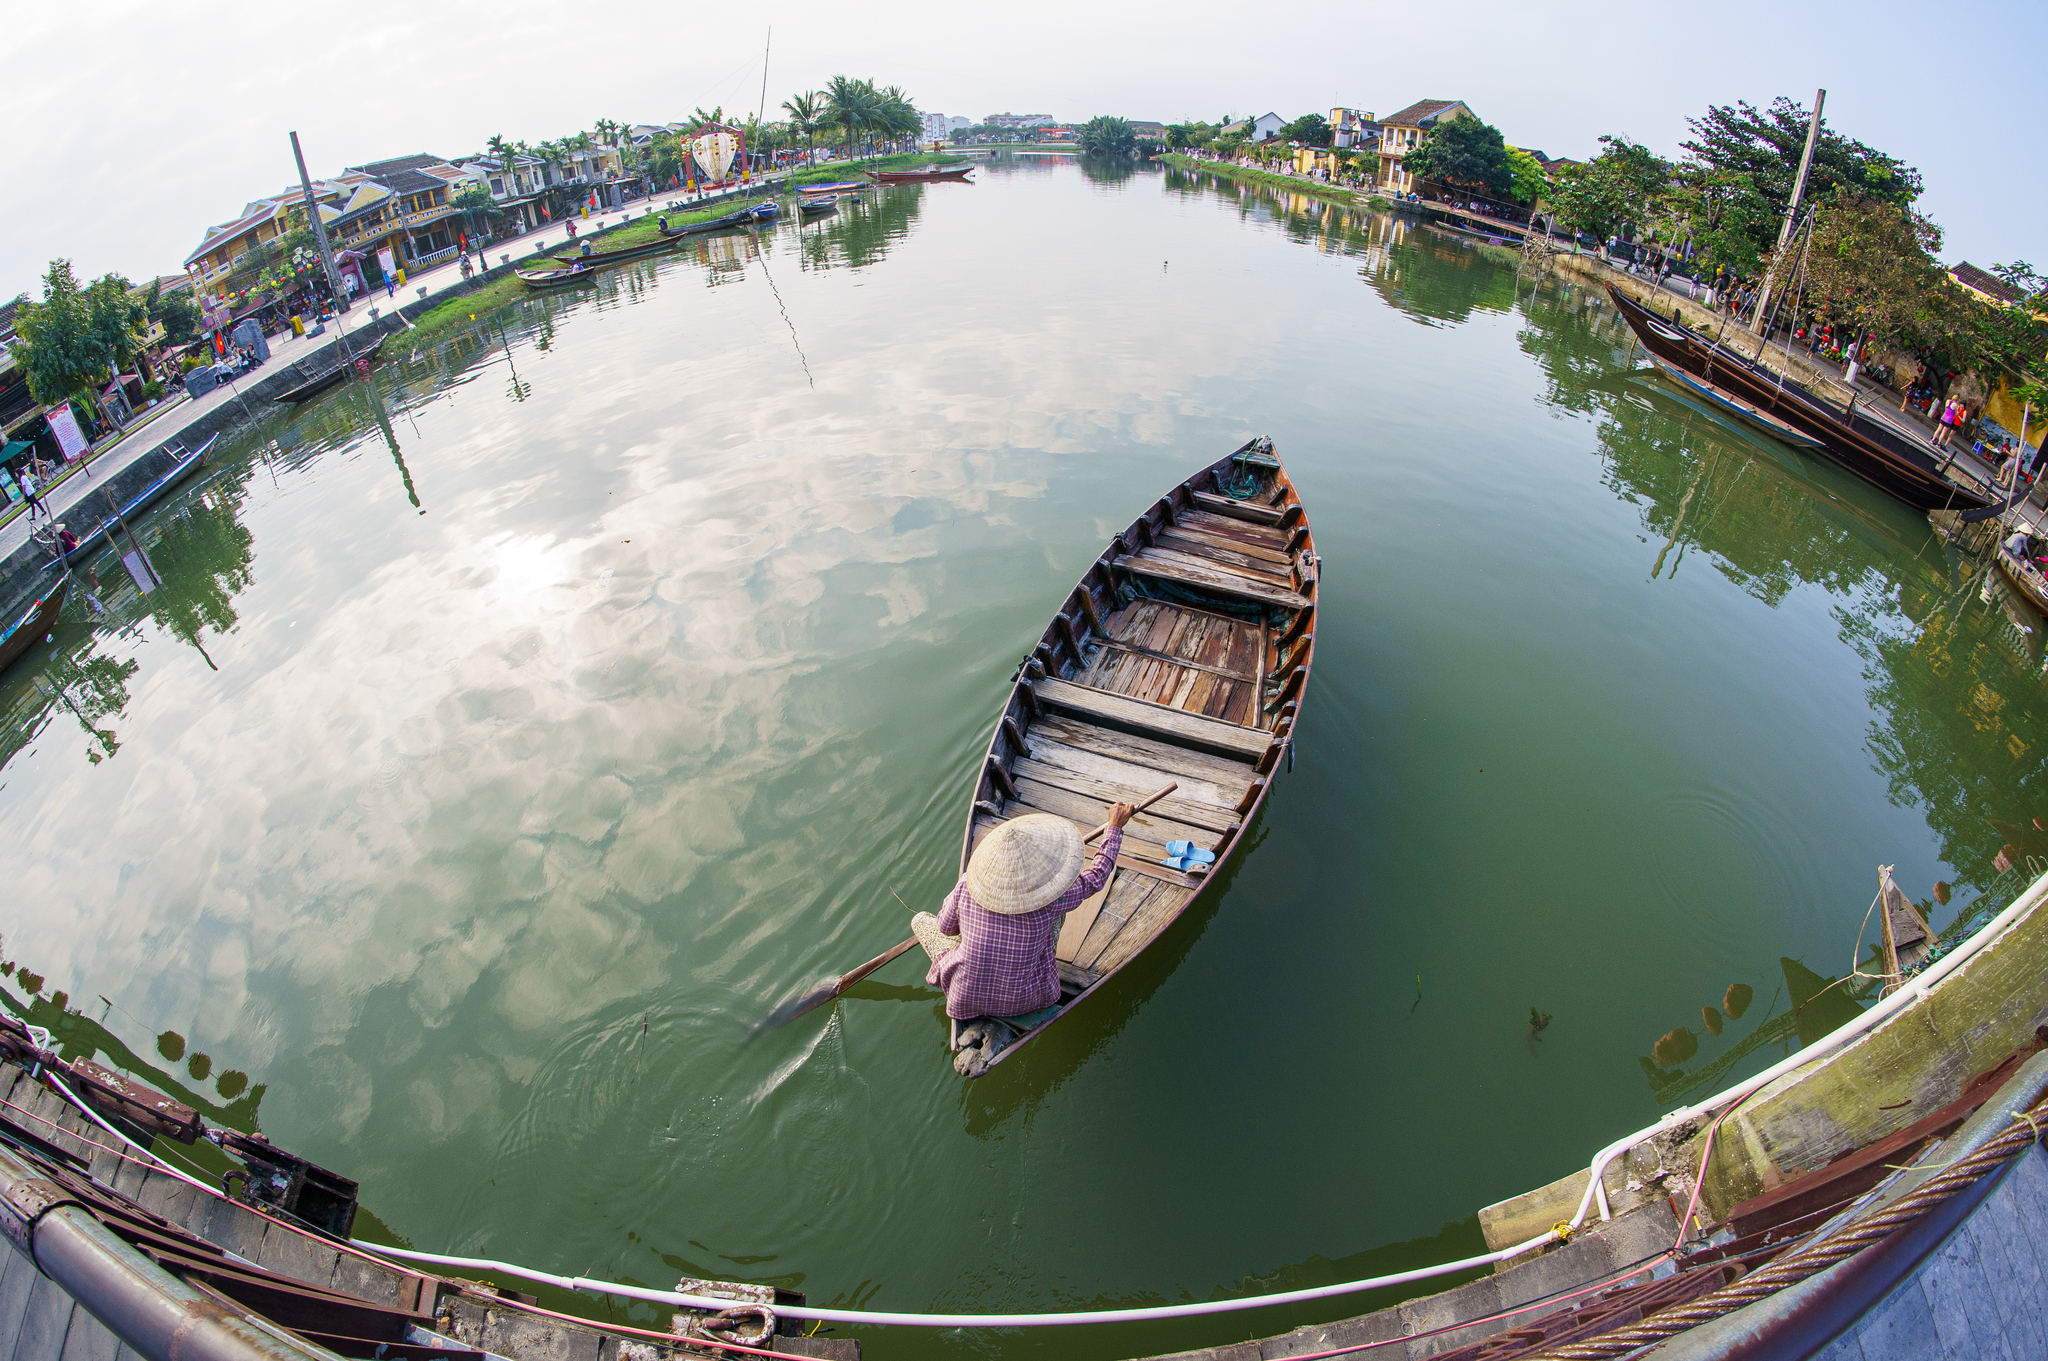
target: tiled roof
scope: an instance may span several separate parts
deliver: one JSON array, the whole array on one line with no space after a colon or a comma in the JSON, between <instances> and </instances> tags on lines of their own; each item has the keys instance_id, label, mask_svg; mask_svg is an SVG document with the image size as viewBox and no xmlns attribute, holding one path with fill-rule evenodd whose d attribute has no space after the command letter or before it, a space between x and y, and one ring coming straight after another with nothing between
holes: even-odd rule
<instances>
[{"instance_id":1,"label":"tiled roof","mask_svg":"<svg viewBox=\"0 0 2048 1361\"><path fill-rule=\"evenodd\" d=\"M420 170L430 165L443 162L443 158L425 153L419 153L351 167L350 169L381 179L399 172Z\"/></svg>"},{"instance_id":2,"label":"tiled roof","mask_svg":"<svg viewBox=\"0 0 2048 1361\"><path fill-rule=\"evenodd\" d=\"M1423 126L1426 120L1432 119L1446 110L1463 102L1458 100L1422 100L1382 120L1384 125L1397 126Z\"/></svg>"},{"instance_id":3,"label":"tiled roof","mask_svg":"<svg viewBox=\"0 0 2048 1361\"><path fill-rule=\"evenodd\" d=\"M1995 276L1967 262L1963 262L1948 271L1952 278L1962 286L2010 304L2020 302L2020 294Z\"/></svg>"}]
</instances>

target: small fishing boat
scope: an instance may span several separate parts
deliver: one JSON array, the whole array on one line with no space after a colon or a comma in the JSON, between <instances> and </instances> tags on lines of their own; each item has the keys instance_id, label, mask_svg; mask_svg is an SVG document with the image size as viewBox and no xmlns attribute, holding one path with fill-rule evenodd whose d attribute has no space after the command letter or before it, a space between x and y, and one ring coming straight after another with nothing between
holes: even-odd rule
<instances>
[{"instance_id":1,"label":"small fishing boat","mask_svg":"<svg viewBox=\"0 0 2048 1361\"><path fill-rule=\"evenodd\" d=\"M866 171L875 182L886 184L944 181L951 180L967 182L966 178L975 167L971 164L957 167L928 167L915 170L895 171Z\"/></svg>"},{"instance_id":2,"label":"small fishing boat","mask_svg":"<svg viewBox=\"0 0 2048 1361\"><path fill-rule=\"evenodd\" d=\"M2044 615L2048 615L2048 579L2037 564L2014 553L2001 541L1995 547L1995 557L2001 572L2019 594Z\"/></svg>"},{"instance_id":3,"label":"small fishing boat","mask_svg":"<svg viewBox=\"0 0 2048 1361\"><path fill-rule=\"evenodd\" d=\"M1842 411L1801 385L1655 314L1611 283L1606 287L1620 314L1650 354L1719 394L1814 440L1817 452L1868 482L1921 511L1984 508L1990 502L1978 487L1950 479L1953 460L1943 460L1867 410L1859 414L1853 397Z\"/></svg>"},{"instance_id":4,"label":"small fishing boat","mask_svg":"<svg viewBox=\"0 0 2048 1361\"><path fill-rule=\"evenodd\" d=\"M803 196L822 195L834 195L857 192L867 187L866 182L856 181L844 181L803 185L798 187L798 193Z\"/></svg>"},{"instance_id":5,"label":"small fishing boat","mask_svg":"<svg viewBox=\"0 0 2048 1361\"><path fill-rule=\"evenodd\" d=\"M555 270L514 270L516 277L529 286L540 289L551 289L577 286L596 282L598 271L589 267L573 265Z\"/></svg>"},{"instance_id":6,"label":"small fishing boat","mask_svg":"<svg viewBox=\"0 0 2048 1361\"><path fill-rule=\"evenodd\" d=\"M69 552L44 564L46 568L62 563L67 566L79 562L103 539L109 539L122 522L148 509L199 468L220 436L217 432L193 451L186 453L181 450L170 451L177 460L163 476L119 508L119 521L113 516L106 517L96 528L80 536L77 546Z\"/></svg>"},{"instance_id":7,"label":"small fishing boat","mask_svg":"<svg viewBox=\"0 0 2048 1361\"><path fill-rule=\"evenodd\" d=\"M747 207L715 219L663 230L663 235L671 240L740 229L770 221L779 216L779 208L772 200L747 206Z\"/></svg>"},{"instance_id":8,"label":"small fishing boat","mask_svg":"<svg viewBox=\"0 0 2048 1361\"><path fill-rule=\"evenodd\" d=\"M1062 999L1043 1012L1003 1020L1012 1039L992 1056L991 1067L1016 1053L1155 942L1213 883L1235 856L1290 748L1311 672L1319 563L1304 506L1268 439L1249 443L1178 484L1115 538L1064 602L1024 661L998 717L969 798L961 870L989 831L1012 817L1049 812L1088 830L1119 800L1136 804L1171 781L1178 789L1128 824L1114 874L1102 890L1066 916L1056 944ZM1171 856L1168 844L1183 842L1197 855Z\"/></svg>"},{"instance_id":9,"label":"small fishing boat","mask_svg":"<svg viewBox=\"0 0 2048 1361\"><path fill-rule=\"evenodd\" d=\"M836 212L840 195L835 194L803 198L798 204L799 215L805 217L821 216Z\"/></svg>"},{"instance_id":10,"label":"small fishing boat","mask_svg":"<svg viewBox=\"0 0 2048 1361\"><path fill-rule=\"evenodd\" d=\"M56 618L69 585L69 577L59 580L52 592L35 603L0 635L0 670L7 668L47 635Z\"/></svg>"},{"instance_id":11,"label":"small fishing boat","mask_svg":"<svg viewBox=\"0 0 2048 1361\"><path fill-rule=\"evenodd\" d=\"M291 404L301 403L341 383L353 375L354 369L350 363L341 363L315 377L276 396L274 400L280 403ZM385 339L380 337L366 349L355 353L353 359L358 363L375 363Z\"/></svg>"},{"instance_id":12,"label":"small fishing boat","mask_svg":"<svg viewBox=\"0 0 2048 1361\"><path fill-rule=\"evenodd\" d=\"M1659 374L1692 397L1706 404L1711 410L1748 428L1795 447L1825 452L1823 442L1794 428L1781 419L1747 401L1699 381L1671 362L1651 352L1650 356Z\"/></svg>"}]
</instances>

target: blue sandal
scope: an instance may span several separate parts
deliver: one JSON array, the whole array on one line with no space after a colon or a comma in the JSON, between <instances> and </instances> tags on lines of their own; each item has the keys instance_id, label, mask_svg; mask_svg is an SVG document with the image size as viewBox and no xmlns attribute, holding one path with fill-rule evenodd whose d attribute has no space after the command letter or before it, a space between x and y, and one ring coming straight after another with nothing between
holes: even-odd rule
<instances>
[{"instance_id":1,"label":"blue sandal","mask_svg":"<svg viewBox=\"0 0 2048 1361\"><path fill-rule=\"evenodd\" d=\"M1214 863L1216 857L1214 852L1196 846L1190 841L1178 840L1166 844L1167 857L1162 863L1178 871L1188 872L1198 867Z\"/></svg>"}]
</instances>

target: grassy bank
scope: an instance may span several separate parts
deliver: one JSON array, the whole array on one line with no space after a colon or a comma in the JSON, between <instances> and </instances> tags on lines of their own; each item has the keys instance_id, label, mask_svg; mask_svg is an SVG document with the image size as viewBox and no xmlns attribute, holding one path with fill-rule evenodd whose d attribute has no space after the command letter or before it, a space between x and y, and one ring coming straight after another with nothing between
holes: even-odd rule
<instances>
[{"instance_id":1,"label":"grassy bank","mask_svg":"<svg viewBox=\"0 0 2048 1361\"><path fill-rule=\"evenodd\" d=\"M1359 196L1351 190L1339 186L1251 169L1236 164L1200 160L1176 153L1167 153L1155 157L1157 161L1190 170L1212 173L1225 178L1272 186L1311 197L1348 206L1358 206L1361 202Z\"/></svg>"}]
</instances>

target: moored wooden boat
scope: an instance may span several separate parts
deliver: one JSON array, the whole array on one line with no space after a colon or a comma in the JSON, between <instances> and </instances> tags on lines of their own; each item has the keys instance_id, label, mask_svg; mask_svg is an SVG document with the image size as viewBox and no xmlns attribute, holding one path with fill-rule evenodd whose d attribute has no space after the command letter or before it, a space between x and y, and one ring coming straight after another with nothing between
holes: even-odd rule
<instances>
[{"instance_id":1,"label":"moored wooden boat","mask_svg":"<svg viewBox=\"0 0 2048 1361\"><path fill-rule=\"evenodd\" d=\"M775 218L779 212L777 205L770 201L750 205L737 211L712 220L663 230L663 235L670 240L739 229Z\"/></svg>"},{"instance_id":2,"label":"moored wooden boat","mask_svg":"<svg viewBox=\"0 0 2048 1361\"><path fill-rule=\"evenodd\" d=\"M341 383L353 375L353 366L349 363L341 363L305 382L277 395L274 399L279 403L294 404L301 403ZM380 336L368 349L356 352L353 356L354 361L375 363L385 340Z\"/></svg>"},{"instance_id":3,"label":"moored wooden boat","mask_svg":"<svg viewBox=\"0 0 2048 1361\"><path fill-rule=\"evenodd\" d=\"M47 635L63 602L69 583L69 576L61 578L50 593L36 602L0 636L0 670L7 668Z\"/></svg>"},{"instance_id":4,"label":"moored wooden boat","mask_svg":"<svg viewBox=\"0 0 2048 1361\"><path fill-rule=\"evenodd\" d=\"M1859 477L1920 510L1981 508L1989 503L1984 492L1945 476L1946 463L1931 451L1919 447L1866 412L1840 411L1806 388L1721 347L1717 347L1642 306L1611 283L1606 288L1623 318L1651 355L1697 379L1702 384L1817 441L1817 451Z\"/></svg>"},{"instance_id":5,"label":"moored wooden boat","mask_svg":"<svg viewBox=\"0 0 2048 1361\"><path fill-rule=\"evenodd\" d=\"M1781 419L1742 399L1698 380L1673 363L1652 352L1650 356L1659 374L1693 397L1707 404L1711 410L1747 428L1796 447L1824 451L1823 442L1794 428Z\"/></svg>"},{"instance_id":6,"label":"moored wooden boat","mask_svg":"<svg viewBox=\"0 0 2048 1361\"><path fill-rule=\"evenodd\" d=\"M916 170L896 171L866 171L874 181L885 184L957 180L968 182L964 179L975 167L971 165L956 167L930 167Z\"/></svg>"},{"instance_id":7,"label":"moored wooden boat","mask_svg":"<svg viewBox=\"0 0 2048 1361\"><path fill-rule=\"evenodd\" d=\"M799 186L797 191L801 196L824 195L836 195L842 193L856 192L868 186L862 181L842 181Z\"/></svg>"},{"instance_id":8,"label":"moored wooden boat","mask_svg":"<svg viewBox=\"0 0 2048 1361\"><path fill-rule=\"evenodd\" d=\"M119 508L120 519L125 521L148 509L199 468L220 436L217 432L194 450L179 457L178 461L160 478ZM117 519L108 515L96 528L80 536L77 546L69 552L44 564L46 568L62 563L67 566L79 562L103 539L110 538L118 527Z\"/></svg>"},{"instance_id":9,"label":"moored wooden boat","mask_svg":"<svg viewBox=\"0 0 2048 1361\"><path fill-rule=\"evenodd\" d=\"M1259 439L1176 485L1114 540L1063 603L1025 661L998 718L969 800L961 869L986 833L1010 817L1050 812L1086 831L1102 821L1115 800L1134 802L1175 780L1176 792L1129 824L1110 883L1066 917L1056 945L1063 992L1058 1008L1013 1022L1019 1033L990 1063L1002 1062L1103 985L1171 926L1231 862L1282 764L1291 764L1291 743L1311 672L1319 564L1304 506L1269 442ZM1187 840L1216 858L1195 873L1167 867L1166 843Z\"/></svg>"},{"instance_id":10,"label":"moored wooden boat","mask_svg":"<svg viewBox=\"0 0 2048 1361\"><path fill-rule=\"evenodd\" d=\"M798 204L798 211L801 216L820 216L836 212L840 195L829 195L804 197Z\"/></svg>"},{"instance_id":11,"label":"moored wooden boat","mask_svg":"<svg viewBox=\"0 0 2048 1361\"><path fill-rule=\"evenodd\" d=\"M2037 564L2014 555L2001 540L1994 549L1996 560L2002 573L2015 590L2031 605L2043 614L2048 616L2048 580Z\"/></svg>"}]
</instances>

